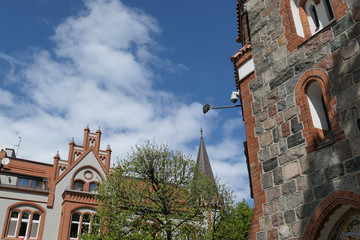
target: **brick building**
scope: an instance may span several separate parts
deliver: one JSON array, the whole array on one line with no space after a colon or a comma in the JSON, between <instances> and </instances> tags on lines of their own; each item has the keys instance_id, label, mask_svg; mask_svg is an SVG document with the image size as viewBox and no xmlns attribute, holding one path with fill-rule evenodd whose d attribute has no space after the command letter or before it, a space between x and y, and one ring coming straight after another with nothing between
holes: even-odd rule
<instances>
[{"instance_id":1,"label":"brick building","mask_svg":"<svg viewBox=\"0 0 360 240\"><path fill-rule=\"evenodd\" d=\"M58 153L54 157L54 163L50 164L24 159L17 158L13 149L1 149L0 156L1 165L0 172L0 239L13 240L20 240L26 236L30 239L56 239L60 240L67 239L74 240L79 239L82 232L90 230L93 216L97 208L95 198L97 185L110 172L111 150L109 146L104 150L100 150L101 131L97 129L96 133L91 133L87 126L84 131L83 145L76 145L73 139L69 144L68 160L61 159ZM199 168L213 180L213 174L201 130L201 135L197 161Z\"/></svg>"},{"instance_id":2,"label":"brick building","mask_svg":"<svg viewBox=\"0 0 360 240\"><path fill-rule=\"evenodd\" d=\"M80 232L89 230L91 219L97 207L94 197L98 182L109 172L111 153L110 146L105 150L100 150L101 131L97 129L96 133L91 133L89 128L85 127L83 145L76 145L73 139L69 145L68 161L61 159L58 153L54 156L54 164L49 164L17 158L13 149L1 150L0 160L7 165L2 164L0 171L0 223L1 239L21 239L26 236L30 239L78 239Z\"/></svg>"},{"instance_id":3,"label":"brick building","mask_svg":"<svg viewBox=\"0 0 360 240\"><path fill-rule=\"evenodd\" d=\"M238 41L243 46L231 59L234 64L237 88L240 94L246 131L248 163L255 209L248 239L360 239L360 63L360 0L239 0L237 4L238 20Z\"/></svg>"}]
</instances>

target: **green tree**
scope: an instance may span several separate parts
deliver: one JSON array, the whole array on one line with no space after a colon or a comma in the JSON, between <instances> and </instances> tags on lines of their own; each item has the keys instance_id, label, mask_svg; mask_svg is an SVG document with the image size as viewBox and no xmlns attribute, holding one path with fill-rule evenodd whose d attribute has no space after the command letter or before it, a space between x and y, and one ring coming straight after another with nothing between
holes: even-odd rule
<instances>
[{"instance_id":1,"label":"green tree","mask_svg":"<svg viewBox=\"0 0 360 240\"><path fill-rule=\"evenodd\" d=\"M207 214L216 199L212 197L216 192L216 188L213 182L207 177L197 170L196 164L191 158L178 151L170 150L167 145L160 145L146 140L144 145L136 146L132 150L128 157L120 162L107 177L99 187L98 192L99 207L96 215L100 219L99 230L93 228L91 234L81 236L85 239L180 239L180 234L186 239L191 239L195 234L197 239L203 239L209 226L207 222L208 216Z\"/></svg>"},{"instance_id":2,"label":"green tree","mask_svg":"<svg viewBox=\"0 0 360 240\"><path fill-rule=\"evenodd\" d=\"M221 240L219 239L234 240L246 240L247 238L252 216L253 212L253 208L244 200L235 204L225 205L223 209L221 209L221 213L220 217L213 226L214 232L213 230L212 239Z\"/></svg>"}]
</instances>

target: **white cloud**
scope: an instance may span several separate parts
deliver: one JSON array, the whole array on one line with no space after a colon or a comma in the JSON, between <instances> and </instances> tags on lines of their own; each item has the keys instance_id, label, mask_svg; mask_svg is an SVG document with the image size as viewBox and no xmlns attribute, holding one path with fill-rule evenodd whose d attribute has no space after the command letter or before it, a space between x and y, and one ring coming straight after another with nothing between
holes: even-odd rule
<instances>
[{"instance_id":1,"label":"white cloud","mask_svg":"<svg viewBox=\"0 0 360 240\"><path fill-rule=\"evenodd\" d=\"M84 9L78 15L66 18L55 30L55 34L51 38L54 43L54 49L32 49L29 57L19 59L0 52L0 59L7 61L10 65L6 78L8 85L4 81L0 87L0 132L0 147L14 147L18 142L18 134L22 139L18 157L51 163L58 149L62 158L67 159L68 143L74 136L76 144L82 144L82 129L89 123L93 132L100 126L103 133L102 144L103 149L110 143L113 150L113 163L116 156L125 157L131 146L142 143L144 139L154 139L169 143L173 148L192 153L195 158L198 150L188 144L199 138L199 128L203 121L202 105L196 102L185 104L170 92L161 91L153 88L155 69L163 64L171 71L190 71L186 65L159 58L155 53L160 48L154 39L162 32L156 19L138 10L130 8L115 0L86 0ZM207 145L214 170L225 182L229 182L241 197L246 197L247 179L243 157L240 153L238 138L226 136L239 127L240 119L229 119L223 127L225 137L215 145ZM206 125L211 126L217 114L207 114Z\"/></svg>"}]
</instances>

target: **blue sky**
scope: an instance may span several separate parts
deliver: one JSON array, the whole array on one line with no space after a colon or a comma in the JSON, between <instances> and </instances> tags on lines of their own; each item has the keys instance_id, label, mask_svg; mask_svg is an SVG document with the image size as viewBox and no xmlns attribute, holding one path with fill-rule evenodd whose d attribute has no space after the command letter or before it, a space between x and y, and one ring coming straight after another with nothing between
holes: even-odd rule
<instances>
[{"instance_id":1,"label":"blue sky","mask_svg":"<svg viewBox=\"0 0 360 240\"><path fill-rule=\"evenodd\" d=\"M0 2L0 110L0 147L14 147L18 142L19 135L22 139L17 157L52 163L57 150L62 158L67 159L68 142L74 137L76 144L82 144L83 129L89 124L91 130L95 132L100 125L102 132L102 149L109 143L113 151L112 160L125 157L131 146L142 143L144 139L155 139L196 158L200 136L200 128L203 127L205 142L214 173L237 193L238 199L249 198L249 191L246 167L242 144L245 139L244 129L240 108L211 111L204 116L202 106L207 103L216 106L231 105L230 95L235 89L233 66L229 58L242 46L235 41L237 33L235 0L222 1L214 0L180 1L154 0L5 0Z\"/></svg>"}]
</instances>

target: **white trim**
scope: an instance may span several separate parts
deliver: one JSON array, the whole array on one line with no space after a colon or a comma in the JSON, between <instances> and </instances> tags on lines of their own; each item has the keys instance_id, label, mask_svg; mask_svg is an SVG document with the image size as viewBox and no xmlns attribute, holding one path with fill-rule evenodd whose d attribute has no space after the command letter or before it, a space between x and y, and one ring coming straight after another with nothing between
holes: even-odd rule
<instances>
[{"instance_id":1,"label":"white trim","mask_svg":"<svg viewBox=\"0 0 360 240\"><path fill-rule=\"evenodd\" d=\"M250 74L250 73L254 71L254 62L252 58L249 60L244 64L238 68L238 72L239 80L243 79L245 77Z\"/></svg>"},{"instance_id":2,"label":"white trim","mask_svg":"<svg viewBox=\"0 0 360 240\"><path fill-rule=\"evenodd\" d=\"M295 24L296 34L302 37L305 37L304 32L304 31L301 20L299 12L299 2L301 1L297 0L297 2L296 4L295 2L296 0L290 0L290 6L292 13L293 19Z\"/></svg>"}]
</instances>

